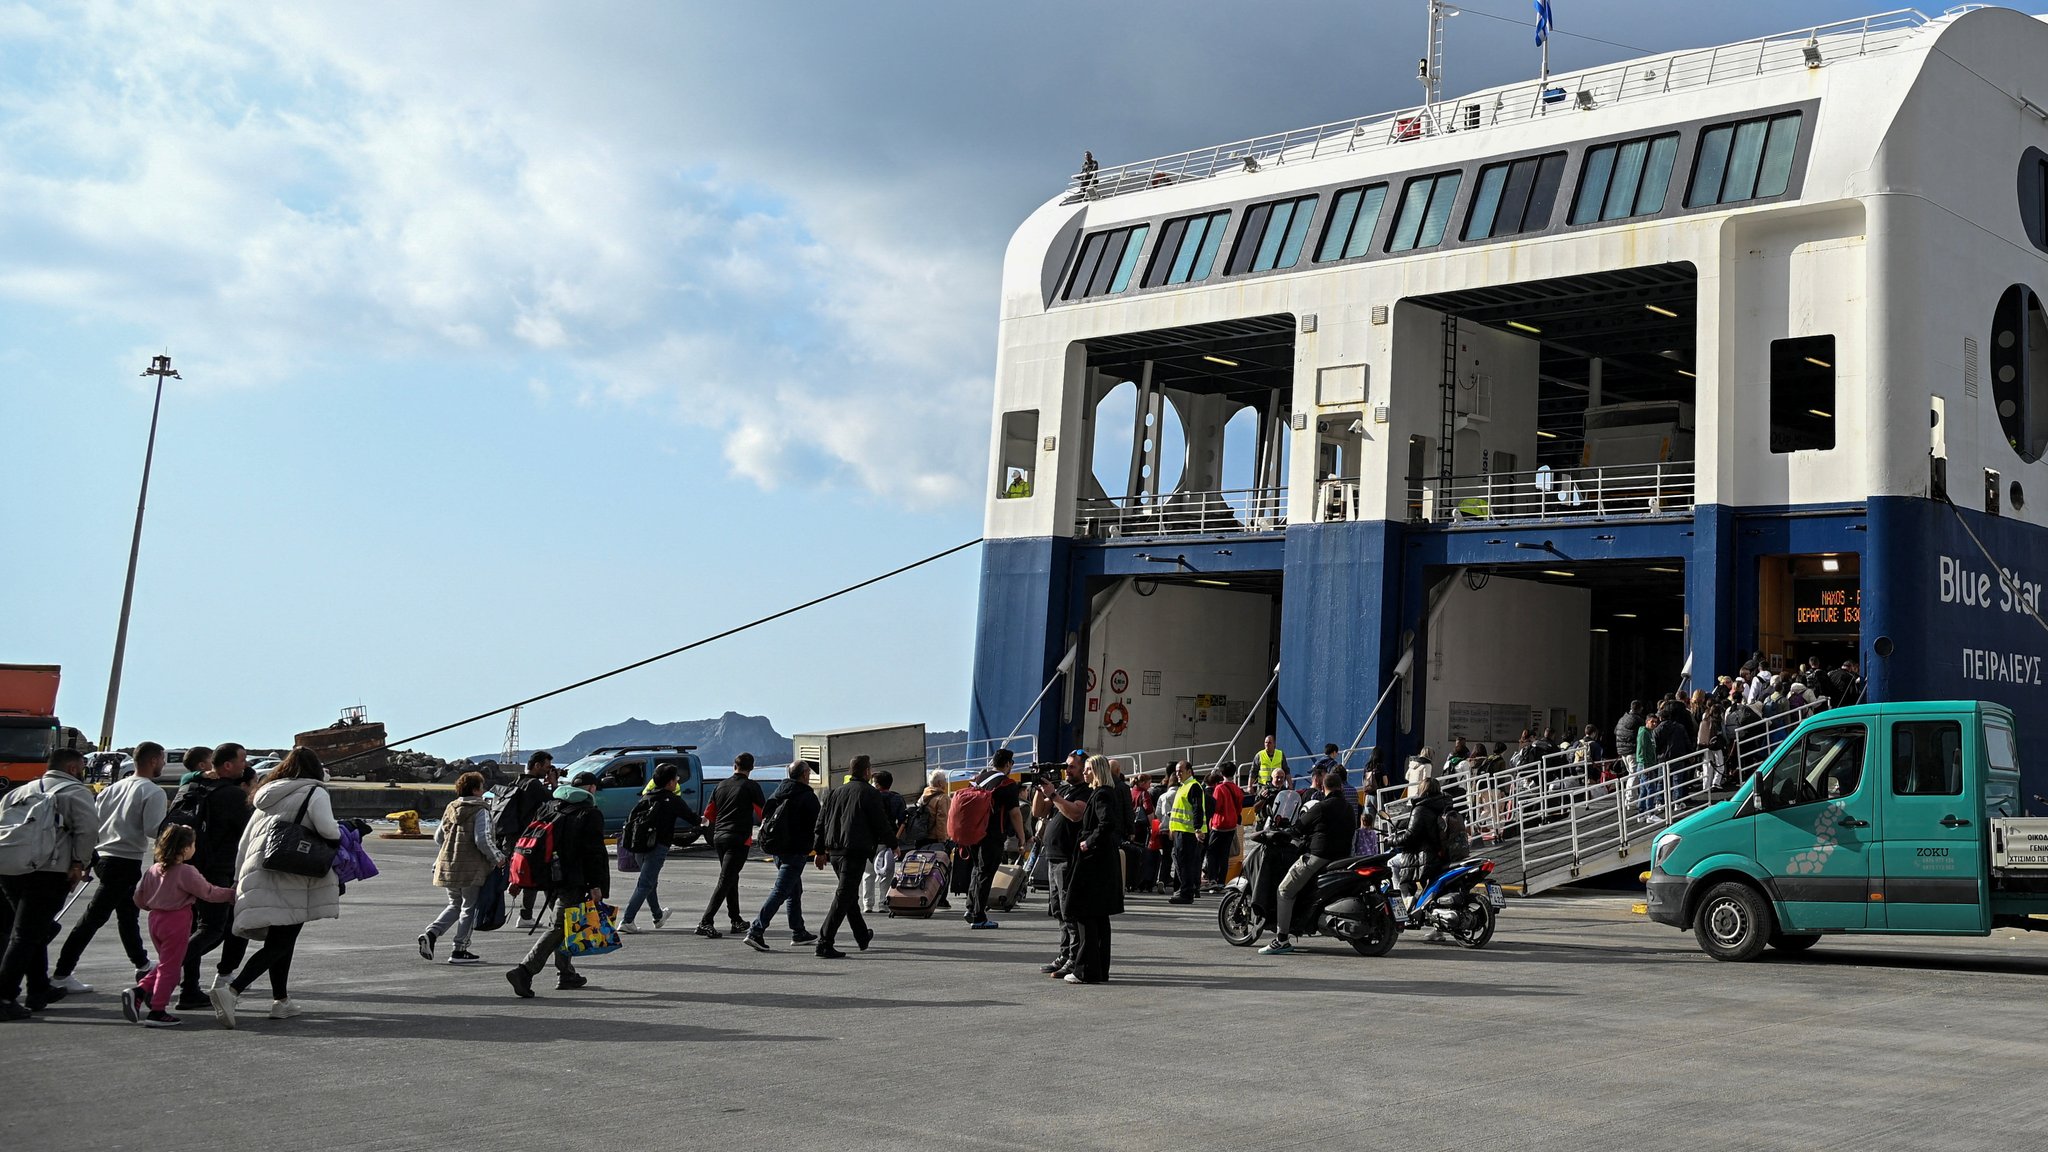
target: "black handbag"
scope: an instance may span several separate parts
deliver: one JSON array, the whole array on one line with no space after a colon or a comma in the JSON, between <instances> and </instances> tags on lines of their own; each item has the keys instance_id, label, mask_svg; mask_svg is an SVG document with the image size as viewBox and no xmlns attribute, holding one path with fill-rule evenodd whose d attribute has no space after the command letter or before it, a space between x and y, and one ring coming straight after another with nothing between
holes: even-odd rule
<instances>
[{"instance_id":1,"label":"black handbag","mask_svg":"<svg viewBox=\"0 0 2048 1152\"><path fill-rule=\"evenodd\" d=\"M296 816L290 821L274 818L263 839L260 863L266 869L314 879L324 878L331 871L339 845L315 834L301 823L309 806L311 797L318 787L314 785L308 792Z\"/></svg>"}]
</instances>

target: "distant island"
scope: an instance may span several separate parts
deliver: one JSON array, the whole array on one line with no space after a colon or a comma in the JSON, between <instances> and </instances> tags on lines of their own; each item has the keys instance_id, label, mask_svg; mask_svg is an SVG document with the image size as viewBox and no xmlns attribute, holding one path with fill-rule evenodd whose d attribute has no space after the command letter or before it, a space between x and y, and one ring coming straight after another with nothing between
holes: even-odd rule
<instances>
[{"instance_id":1,"label":"distant island","mask_svg":"<svg viewBox=\"0 0 2048 1152\"><path fill-rule=\"evenodd\" d=\"M785 764L793 758L792 738L781 734L767 717L727 712L714 719L662 722L631 718L617 723L580 732L565 743L548 749L563 766L599 748L632 745L691 745L705 764L729 765L740 752L751 752L761 765ZM966 741L966 731L926 731L927 747ZM501 750L468 757L473 763L498 762L503 754Z\"/></svg>"}]
</instances>

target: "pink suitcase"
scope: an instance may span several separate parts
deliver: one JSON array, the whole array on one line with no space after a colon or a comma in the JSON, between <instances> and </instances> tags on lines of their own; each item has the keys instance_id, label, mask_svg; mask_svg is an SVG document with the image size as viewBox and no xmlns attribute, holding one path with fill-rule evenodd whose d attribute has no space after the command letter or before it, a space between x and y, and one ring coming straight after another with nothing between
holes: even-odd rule
<instances>
[{"instance_id":1,"label":"pink suitcase","mask_svg":"<svg viewBox=\"0 0 2048 1152\"><path fill-rule=\"evenodd\" d=\"M946 895L948 880L948 855L941 847L906 852L898 861L896 874L886 898L889 914L894 917L930 918L939 901Z\"/></svg>"}]
</instances>

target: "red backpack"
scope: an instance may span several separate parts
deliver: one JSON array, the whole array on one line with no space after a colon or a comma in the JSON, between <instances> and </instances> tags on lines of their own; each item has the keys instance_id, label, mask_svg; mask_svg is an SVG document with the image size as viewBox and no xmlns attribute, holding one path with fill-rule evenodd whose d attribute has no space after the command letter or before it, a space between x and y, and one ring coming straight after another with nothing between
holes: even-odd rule
<instances>
[{"instance_id":1,"label":"red backpack","mask_svg":"<svg viewBox=\"0 0 2048 1152\"><path fill-rule=\"evenodd\" d=\"M1008 778L998 774L991 775L952 795L947 818L947 838L962 848L974 848L987 837L994 804L994 789ZM991 784L989 788L982 787L985 782Z\"/></svg>"},{"instance_id":2,"label":"red backpack","mask_svg":"<svg viewBox=\"0 0 2048 1152\"><path fill-rule=\"evenodd\" d=\"M511 851L508 874L508 887L514 890L548 890L560 879L560 866L556 858L556 823L561 814L558 808L550 804L540 811L519 837Z\"/></svg>"}]
</instances>

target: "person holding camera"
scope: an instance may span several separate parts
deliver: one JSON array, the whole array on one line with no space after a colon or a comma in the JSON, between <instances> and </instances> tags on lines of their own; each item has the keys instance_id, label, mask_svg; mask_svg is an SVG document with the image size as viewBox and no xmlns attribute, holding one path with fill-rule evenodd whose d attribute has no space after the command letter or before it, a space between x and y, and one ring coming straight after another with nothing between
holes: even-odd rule
<instances>
[{"instance_id":1,"label":"person holding camera","mask_svg":"<svg viewBox=\"0 0 2048 1152\"><path fill-rule=\"evenodd\" d=\"M1079 826L1056 801L1062 799L1077 807L1086 802L1090 789L1083 784L1086 758L1077 753L1062 764L1056 783L1049 783L1041 773L1031 804L1031 815L1040 822L1038 837L1039 849L1049 864L1047 914L1062 923L1058 951L1053 961L1041 967L1040 971L1057 979L1073 971L1078 957L1078 934L1075 924L1062 915L1063 896L1078 858Z\"/></svg>"}]
</instances>

